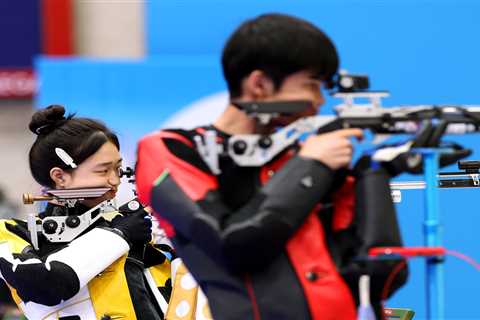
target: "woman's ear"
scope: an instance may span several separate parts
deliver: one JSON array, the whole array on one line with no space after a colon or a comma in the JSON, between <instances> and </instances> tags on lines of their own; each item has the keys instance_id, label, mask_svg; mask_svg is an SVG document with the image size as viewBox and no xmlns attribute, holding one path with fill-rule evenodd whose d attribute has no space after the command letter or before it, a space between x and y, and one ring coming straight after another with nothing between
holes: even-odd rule
<instances>
[{"instance_id":1,"label":"woman's ear","mask_svg":"<svg viewBox=\"0 0 480 320\"><path fill-rule=\"evenodd\" d=\"M70 179L70 175L62 169L58 167L55 167L50 170L50 176L53 181L54 181L56 189L62 189L66 188L68 184Z\"/></svg>"},{"instance_id":2,"label":"woman's ear","mask_svg":"<svg viewBox=\"0 0 480 320\"><path fill-rule=\"evenodd\" d=\"M254 100L264 99L267 98L275 93L275 87L273 82L271 78L266 75L263 71L259 70L254 70L244 79L243 84L243 94Z\"/></svg>"}]
</instances>

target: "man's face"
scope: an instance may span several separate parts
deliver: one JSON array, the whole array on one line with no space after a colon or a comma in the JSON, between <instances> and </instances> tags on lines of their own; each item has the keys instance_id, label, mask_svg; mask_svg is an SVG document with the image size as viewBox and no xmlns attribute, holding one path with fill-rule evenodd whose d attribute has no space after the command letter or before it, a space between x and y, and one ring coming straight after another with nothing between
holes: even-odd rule
<instances>
[{"instance_id":1,"label":"man's face","mask_svg":"<svg viewBox=\"0 0 480 320\"><path fill-rule=\"evenodd\" d=\"M303 100L311 101L311 107L303 112L293 115L280 117L274 121L274 126L284 126L302 117L316 115L318 112L320 107L325 101L324 97L321 90L322 86L322 82L320 80L313 78L309 72L305 71L300 71L287 76L278 90L265 99L265 101L280 101Z\"/></svg>"}]
</instances>

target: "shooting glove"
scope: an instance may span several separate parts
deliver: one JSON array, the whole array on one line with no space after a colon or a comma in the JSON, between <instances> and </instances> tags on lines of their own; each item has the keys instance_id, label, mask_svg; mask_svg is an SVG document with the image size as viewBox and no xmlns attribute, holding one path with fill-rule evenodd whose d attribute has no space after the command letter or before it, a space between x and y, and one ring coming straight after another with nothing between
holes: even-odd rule
<instances>
[{"instance_id":1,"label":"shooting glove","mask_svg":"<svg viewBox=\"0 0 480 320\"><path fill-rule=\"evenodd\" d=\"M128 242L134 245L137 244L143 244L147 243L151 240L152 226L152 222L147 211L143 208L137 200L132 200L125 205L119 208L119 212L123 214L114 218L111 222L111 227L121 231L126 238ZM131 203L136 202L136 205Z\"/></svg>"}]
</instances>

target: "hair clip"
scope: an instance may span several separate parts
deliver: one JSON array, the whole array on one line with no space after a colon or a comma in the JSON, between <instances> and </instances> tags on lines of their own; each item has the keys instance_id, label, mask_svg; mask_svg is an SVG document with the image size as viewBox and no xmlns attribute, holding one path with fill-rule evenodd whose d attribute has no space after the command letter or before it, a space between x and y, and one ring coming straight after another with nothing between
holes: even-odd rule
<instances>
[{"instance_id":1,"label":"hair clip","mask_svg":"<svg viewBox=\"0 0 480 320\"><path fill-rule=\"evenodd\" d=\"M55 148L55 152L60 159L67 165L72 167L73 169L77 168L77 166L74 162L74 161L66 151L61 148L57 148L59 147Z\"/></svg>"}]
</instances>

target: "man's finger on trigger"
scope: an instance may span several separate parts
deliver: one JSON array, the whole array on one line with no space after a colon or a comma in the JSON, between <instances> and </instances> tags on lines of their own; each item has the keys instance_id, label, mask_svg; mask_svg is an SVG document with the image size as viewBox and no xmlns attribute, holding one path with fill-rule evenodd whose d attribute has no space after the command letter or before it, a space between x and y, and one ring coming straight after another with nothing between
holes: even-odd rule
<instances>
[{"instance_id":1,"label":"man's finger on trigger","mask_svg":"<svg viewBox=\"0 0 480 320\"><path fill-rule=\"evenodd\" d=\"M363 130L358 128L349 128L345 129L342 129L338 131L341 136L346 137L355 137L359 139L363 139Z\"/></svg>"}]
</instances>

